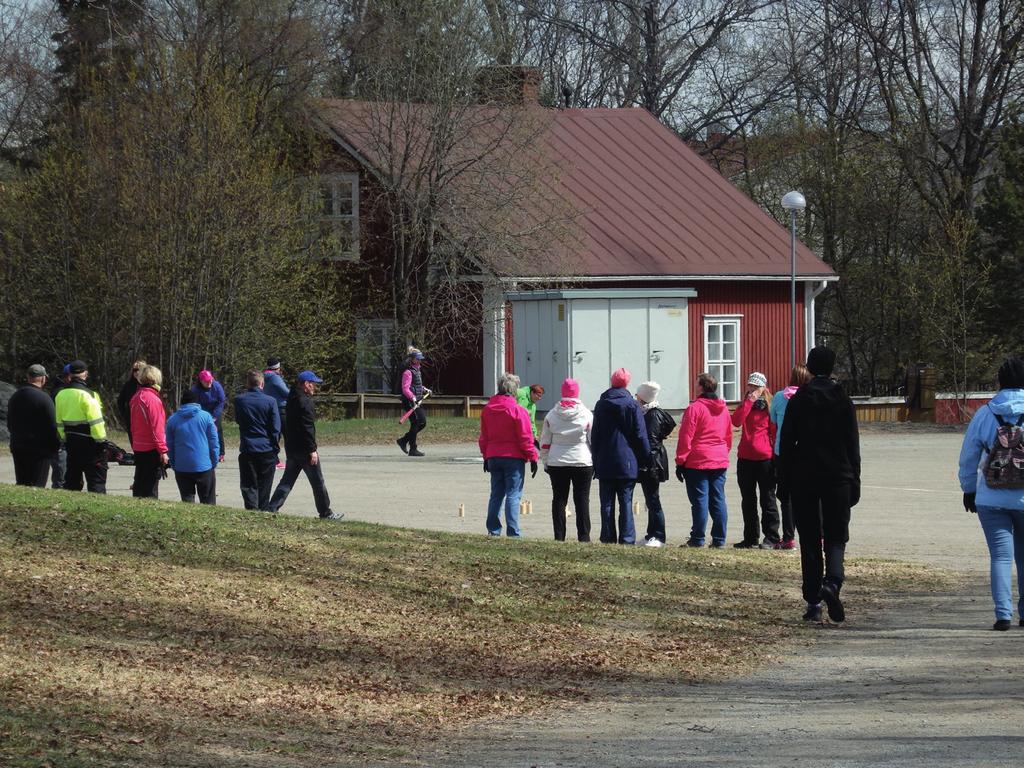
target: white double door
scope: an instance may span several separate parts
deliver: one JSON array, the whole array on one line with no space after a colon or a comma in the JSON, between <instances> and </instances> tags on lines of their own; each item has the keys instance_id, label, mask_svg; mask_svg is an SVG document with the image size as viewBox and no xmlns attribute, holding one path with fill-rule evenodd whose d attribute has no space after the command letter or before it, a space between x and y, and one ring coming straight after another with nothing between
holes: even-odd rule
<instances>
[{"instance_id":1,"label":"white double door","mask_svg":"<svg viewBox=\"0 0 1024 768\"><path fill-rule=\"evenodd\" d=\"M639 384L648 380L656 381L662 386L659 400L663 408L677 409L685 407L689 400L687 299L683 298L594 298L571 300L568 356L571 376L580 382L582 400L591 407L603 391L609 387L611 372L623 366L633 374L629 389L634 392Z\"/></svg>"}]
</instances>

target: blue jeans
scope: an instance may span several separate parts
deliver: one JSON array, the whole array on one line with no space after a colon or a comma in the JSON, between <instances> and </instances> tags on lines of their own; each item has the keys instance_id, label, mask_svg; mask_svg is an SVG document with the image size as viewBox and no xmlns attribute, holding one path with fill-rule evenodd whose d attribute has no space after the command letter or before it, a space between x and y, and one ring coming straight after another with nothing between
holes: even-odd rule
<instances>
[{"instance_id":1,"label":"blue jeans","mask_svg":"<svg viewBox=\"0 0 1024 768\"><path fill-rule=\"evenodd\" d=\"M990 570L991 590L997 619L1011 619L1013 614L1012 601L1012 567L1016 560L1018 583L1018 615L1024 617L1024 510L1018 510L977 505L978 517L983 529L990 553Z\"/></svg>"},{"instance_id":2,"label":"blue jeans","mask_svg":"<svg viewBox=\"0 0 1024 768\"><path fill-rule=\"evenodd\" d=\"M684 468L685 486L691 506L693 524L690 535L690 542L697 545L704 545L705 533L709 512L712 520L712 544L721 545L725 544L727 525L727 509L725 495L725 481L726 469L703 470Z\"/></svg>"},{"instance_id":3,"label":"blue jeans","mask_svg":"<svg viewBox=\"0 0 1024 768\"><path fill-rule=\"evenodd\" d=\"M486 525L489 535L500 536L502 531L500 512L504 500L506 534L510 537L517 537L521 535L519 527L519 504L524 486L525 472L525 460L508 457L495 457L487 460L491 482L491 492L489 501Z\"/></svg>"},{"instance_id":4,"label":"blue jeans","mask_svg":"<svg viewBox=\"0 0 1024 768\"><path fill-rule=\"evenodd\" d=\"M601 525L600 542L606 543L635 544L635 530L632 509L632 500L635 480L621 479L599 480L599 490ZM618 534L616 534L615 507L616 499L619 505L618 526Z\"/></svg>"}]
</instances>

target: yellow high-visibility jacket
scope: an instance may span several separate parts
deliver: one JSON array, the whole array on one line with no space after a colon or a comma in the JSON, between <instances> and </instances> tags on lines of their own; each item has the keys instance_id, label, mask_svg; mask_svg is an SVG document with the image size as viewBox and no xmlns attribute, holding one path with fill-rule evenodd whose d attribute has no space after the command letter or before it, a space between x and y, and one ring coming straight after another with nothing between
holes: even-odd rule
<instances>
[{"instance_id":1,"label":"yellow high-visibility jacket","mask_svg":"<svg viewBox=\"0 0 1024 768\"><path fill-rule=\"evenodd\" d=\"M104 441L106 437L105 424L102 413L102 405L99 395L90 389L82 382L75 380L71 385L60 390L57 395L55 401L57 429L61 440L66 440L68 434L72 434L90 437L95 441Z\"/></svg>"}]
</instances>

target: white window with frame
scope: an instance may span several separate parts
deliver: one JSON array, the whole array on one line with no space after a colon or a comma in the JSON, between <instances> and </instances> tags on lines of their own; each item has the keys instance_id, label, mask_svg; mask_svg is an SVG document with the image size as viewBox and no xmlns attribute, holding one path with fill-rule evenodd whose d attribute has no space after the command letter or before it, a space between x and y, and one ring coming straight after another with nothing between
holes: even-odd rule
<instances>
[{"instance_id":1,"label":"white window with frame","mask_svg":"<svg viewBox=\"0 0 1024 768\"><path fill-rule=\"evenodd\" d=\"M321 176L319 180L320 222L324 234L333 237L336 246L335 259L357 260L359 256L359 192L358 173L335 173Z\"/></svg>"},{"instance_id":2,"label":"white window with frame","mask_svg":"<svg viewBox=\"0 0 1024 768\"><path fill-rule=\"evenodd\" d=\"M740 400L740 330L741 316L736 315L722 316L704 316L704 348L705 370L718 378L718 393L725 401L734 402Z\"/></svg>"},{"instance_id":3,"label":"white window with frame","mask_svg":"<svg viewBox=\"0 0 1024 768\"><path fill-rule=\"evenodd\" d=\"M392 393L388 371L388 363L391 358L392 345L394 337L392 322L388 320L361 320L357 322L356 341L356 363L357 379L356 386L357 392L370 393Z\"/></svg>"}]
</instances>

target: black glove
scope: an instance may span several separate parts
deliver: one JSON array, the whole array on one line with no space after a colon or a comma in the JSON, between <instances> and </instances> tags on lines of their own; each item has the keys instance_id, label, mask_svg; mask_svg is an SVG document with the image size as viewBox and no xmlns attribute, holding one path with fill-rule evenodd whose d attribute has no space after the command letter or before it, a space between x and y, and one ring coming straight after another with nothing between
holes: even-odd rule
<instances>
[{"instance_id":1,"label":"black glove","mask_svg":"<svg viewBox=\"0 0 1024 768\"><path fill-rule=\"evenodd\" d=\"M963 494L963 504L965 511L977 514L976 497L976 493L974 492Z\"/></svg>"},{"instance_id":2,"label":"black glove","mask_svg":"<svg viewBox=\"0 0 1024 768\"><path fill-rule=\"evenodd\" d=\"M684 471L684 467L681 465L676 465L675 475L679 482L685 482Z\"/></svg>"},{"instance_id":3,"label":"black glove","mask_svg":"<svg viewBox=\"0 0 1024 768\"><path fill-rule=\"evenodd\" d=\"M531 478L535 478L538 470L538 461L534 460L530 462Z\"/></svg>"},{"instance_id":4,"label":"black glove","mask_svg":"<svg viewBox=\"0 0 1024 768\"><path fill-rule=\"evenodd\" d=\"M856 506L860 499L861 492L859 483L855 483L855 484L851 486L850 493L850 508Z\"/></svg>"},{"instance_id":5,"label":"black glove","mask_svg":"<svg viewBox=\"0 0 1024 768\"><path fill-rule=\"evenodd\" d=\"M535 449L539 451L540 449L540 444L538 439L534 438L533 442Z\"/></svg>"},{"instance_id":6,"label":"black glove","mask_svg":"<svg viewBox=\"0 0 1024 768\"><path fill-rule=\"evenodd\" d=\"M489 467L488 460L484 458L483 465L483 472L485 473L489 473Z\"/></svg>"}]
</instances>

